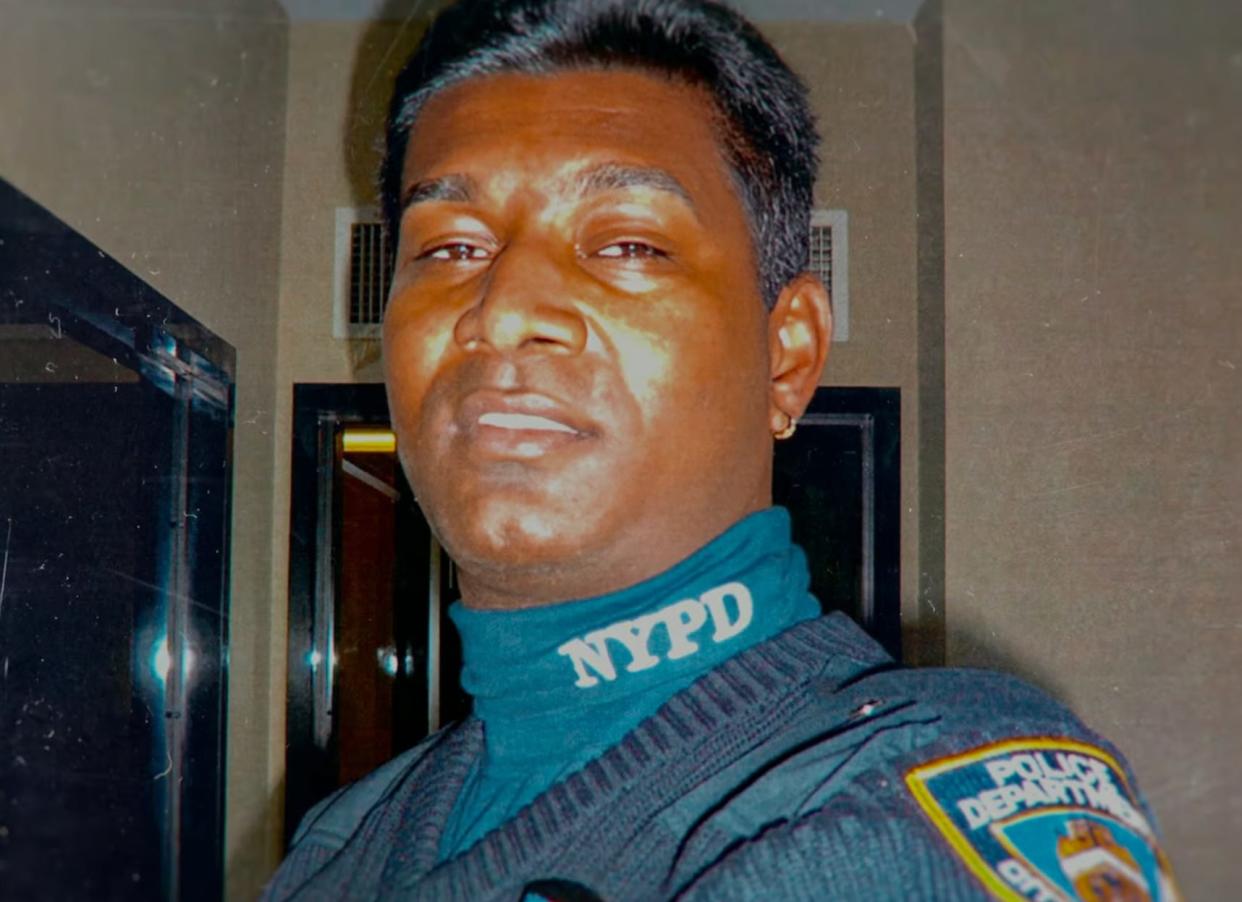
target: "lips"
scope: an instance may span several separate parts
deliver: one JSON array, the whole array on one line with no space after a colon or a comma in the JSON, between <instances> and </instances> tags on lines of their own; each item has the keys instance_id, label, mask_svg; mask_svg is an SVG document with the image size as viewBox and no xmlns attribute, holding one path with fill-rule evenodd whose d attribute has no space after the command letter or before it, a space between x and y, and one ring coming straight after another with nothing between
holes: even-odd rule
<instances>
[{"instance_id":1,"label":"lips","mask_svg":"<svg viewBox=\"0 0 1242 902\"><path fill-rule=\"evenodd\" d=\"M484 390L470 394L460 405L455 419L459 434L473 451L488 457L531 459L576 446L584 440L598 435L594 424L566 405L548 396L531 392L510 392Z\"/></svg>"},{"instance_id":2,"label":"lips","mask_svg":"<svg viewBox=\"0 0 1242 902\"><path fill-rule=\"evenodd\" d=\"M577 431L568 425L547 417L528 414L495 411L482 414L477 421L478 425L517 431L525 430L559 432L577 435Z\"/></svg>"}]
</instances>

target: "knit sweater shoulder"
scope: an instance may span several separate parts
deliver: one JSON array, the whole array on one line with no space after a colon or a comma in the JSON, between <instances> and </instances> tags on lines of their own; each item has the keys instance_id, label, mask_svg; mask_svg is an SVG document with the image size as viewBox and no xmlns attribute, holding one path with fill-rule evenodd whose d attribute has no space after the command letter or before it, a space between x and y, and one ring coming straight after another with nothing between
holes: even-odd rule
<instances>
[{"instance_id":1,"label":"knit sweater shoulder","mask_svg":"<svg viewBox=\"0 0 1242 902\"><path fill-rule=\"evenodd\" d=\"M460 855L438 863L438 841L465 775L483 749L483 725L472 718L441 731L364 779L326 799L306 816L286 860L265 891L265 900L367 899L519 900L530 882L551 877L576 881L610 902L661 899L983 899L991 896L919 806L903 777L921 764L1009 738L1053 737L1086 743L1118 758L1117 751L1044 693L1014 678L987 671L901 668L845 616L835 614L802 623L729 659L677 694L612 748L556 784Z\"/></svg>"}]
</instances>

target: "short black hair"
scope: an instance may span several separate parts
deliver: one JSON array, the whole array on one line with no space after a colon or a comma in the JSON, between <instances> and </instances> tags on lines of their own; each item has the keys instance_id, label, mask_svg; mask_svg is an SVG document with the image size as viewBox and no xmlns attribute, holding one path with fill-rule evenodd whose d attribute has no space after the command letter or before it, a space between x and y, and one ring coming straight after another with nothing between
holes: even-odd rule
<instances>
[{"instance_id":1,"label":"short black hair","mask_svg":"<svg viewBox=\"0 0 1242 902\"><path fill-rule=\"evenodd\" d=\"M383 215L395 248L401 210L401 182L410 129L428 98L447 87L475 77L504 73L543 74L576 69L630 68L667 76L706 90L714 102L719 139L748 217L762 298L770 309L783 287L808 267L809 222L819 142L805 87L756 29L736 12L710 0L462 0L445 9L428 28L417 49L396 78L386 126L386 150L380 174Z\"/></svg>"}]
</instances>

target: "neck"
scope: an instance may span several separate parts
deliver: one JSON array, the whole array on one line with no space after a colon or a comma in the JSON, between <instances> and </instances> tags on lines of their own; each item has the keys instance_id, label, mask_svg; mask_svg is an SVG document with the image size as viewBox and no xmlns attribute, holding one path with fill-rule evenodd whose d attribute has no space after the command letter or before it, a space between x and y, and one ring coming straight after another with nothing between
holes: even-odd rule
<instances>
[{"instance_id":1,"label":"neck","mask_svg":"<svg viewBox=\"0 0 1242 902\"><path fill-rule=\"evenodd\" d=\"M579 549L554 561L526 563L520 566L458 561L458 581L464 606L476 610L513 611L539 607L614 593L642 583L663 573L722 535L733 525L771 505L769 492L748 499L731 510L718 505L711 516L685 516L682 522L654 533L649 524L638 525L610 543L606 550L593 553L590 549Z\"/></svg>"},{"instance_id":2,"label":"neck","mask_svg":"<svg viewBox=\"0 0 1242 902\"><path fill-rule=\"evenodd\" d=\"M747 517L671 567L635 585L584 599L498 612L455 604L450 612L462 636L464 665L462 681L487 729L487 753L490 764L522 766L532 760L597 752L614 742L671 695L736 653L820 612L807 590L809 579L802 551L790 543L788 514L781 508L770 508Z\"/></svg>"}]
</instances>

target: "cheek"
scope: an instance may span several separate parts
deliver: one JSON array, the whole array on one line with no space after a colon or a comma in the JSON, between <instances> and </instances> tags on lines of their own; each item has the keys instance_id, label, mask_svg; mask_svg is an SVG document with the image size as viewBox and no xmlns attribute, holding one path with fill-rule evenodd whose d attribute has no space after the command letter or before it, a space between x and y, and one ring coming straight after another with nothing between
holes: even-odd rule
<instances>
[{"instance_id":1,"label":"cheek","mask_svg":"<svg viewBox=\"0 0 1242 902\"><path fill-rule=\"evenodd\" d=\"M626 389L640 417L649 421L678 389L679 383L677 368L678 356L678 343L673 340L659 337L645 331L633 330L615 330L612 341L616 358L621 361Z\"/></svg>"},{"instance_id":2,"label":"cheek","mask_svg":"<svg viewBox=\"0 0 1242 902\"><path fill-rule=\"evenodd\" d=\"M401 439L410 441L418 437L412 432L420 426L423 403L436 371L448 350L451 339L451 328L426 317L407 316L391 317L385 321L383 332L383 366L391 416Z\"/></svg>"},{"instance_id":3,"label":"cheek","mask_svg":"<svg viewBox=\"0 0 1242 902\"><path fill-rule=\"evenodd\" d=\"M737 418L756 396L762 397L766 378L765 348L757 326L721 312L720 305L672 304L645 325L613 332L613 346L621 363L627 388L646 425L662 430L697 429L705 422L717 423L721 418Z\"/></svg>"}]
</instances>

